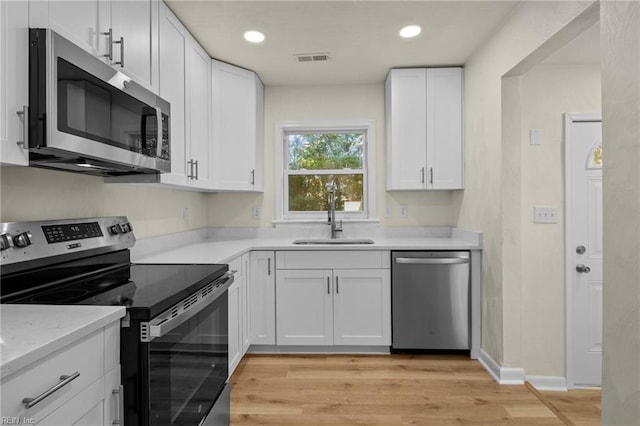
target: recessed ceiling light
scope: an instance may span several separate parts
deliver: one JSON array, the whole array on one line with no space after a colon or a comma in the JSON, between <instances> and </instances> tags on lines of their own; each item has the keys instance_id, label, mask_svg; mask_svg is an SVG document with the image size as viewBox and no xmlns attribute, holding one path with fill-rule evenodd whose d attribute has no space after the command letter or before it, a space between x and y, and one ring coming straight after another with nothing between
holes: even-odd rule
<instances>
[{"instance_id":1,"label":"recessed ceiling light","mask_svg":"<svg viewBox=\"0 0 640 426\"><path fill-rule=\"evenodd\" d=\"M254 43L259 43L263 42L265 38L264 34L258 31L248 31L244 33L244 39L248 41Z\"/></svg>"},{"instance_id":2,"label":"recessed ceiling light","mask_svg":"<svg viewBox=\"0 0 640 426\"><path fill-rule=\"evenodd\" d=\"M400 31L399 33L401 37L406 38L411 38L417 36L421 31L421 27L416 25L408 25L410 26L403 27Z\"/></svg>"}]
</instances>

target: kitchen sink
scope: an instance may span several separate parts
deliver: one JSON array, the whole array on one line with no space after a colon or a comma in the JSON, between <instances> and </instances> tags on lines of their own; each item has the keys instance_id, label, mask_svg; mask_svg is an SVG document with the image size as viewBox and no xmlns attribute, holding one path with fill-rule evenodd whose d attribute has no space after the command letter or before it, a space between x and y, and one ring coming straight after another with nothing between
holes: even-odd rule
<instances>
[{"instance_id":1,"label":"kitchen sink","mask_svg":"<svg viewBox=\"0 0 640 426\"><path fill-rule=\"evenodd\" d=\"M293 241L293 244L304 245L308 245L312 244L319 245L323 244L334 245L357 244L374 244L374 241L370 239L339 239L321 238L316 239L301 239Z\"/></svg>"}]
</instances>

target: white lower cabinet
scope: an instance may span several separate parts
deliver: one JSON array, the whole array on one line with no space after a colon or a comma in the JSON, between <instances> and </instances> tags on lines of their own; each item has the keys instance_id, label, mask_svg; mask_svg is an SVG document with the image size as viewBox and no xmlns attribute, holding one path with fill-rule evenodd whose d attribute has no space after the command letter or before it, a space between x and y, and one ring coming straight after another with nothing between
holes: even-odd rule
<instances>
[{"instance_id":1,"label":"white lower cabinet","mask_svg":"<svg viewBox=\"0 0 640 426\"><path fill-rule=\"evenodd\" d=\"M1 410L3 418L15 418L43 425L83 424L90 425L111 425L121 420L120 379L119 353L120 349L120 330L118 321L57 351L45 358L15 373L3 378L1 383L3 396ZM65 381L63 386L28 409L23 402L23 398L35 398Z\"/></svg>"},{"instance_id":2,"label":"white lower cabinet","mask_svg":"<svg viewBox=\"0 0 640 426\"><path fill-rule=\"evenodd\" d=\"M274 345L276 342L275 319L275 257L273 251L252 251L250 255L250 264L248 280L249 318L249 327L250 341L252 345Z\"/></svg>"},{"instance_id":3,"label":"white lower cabinet","mask_svg":"<svg viewBox=\"0 0 640 426\"><path fill-rule=\"evenodd\" d=\"M278 269L276 279L276 323L277 345L355 345L388 346L391 342L390 287L390 271L383 252L278 252L277 259ZM313 269L314 264L327 269ZM335 268L326 268L332 264Z\"/></svg>"},{"instance_id":4,"label":"white lower cabinet","mask_svg":"<svg viewBox=\"0 0 640 426\"><path fill-rule=\"evenodd\" d=\"M249 255L245 254L229 262L229 271L235 271L235 279L233 284L229 287L228 294L228 323L229 375L231 376L249 347L249 319L247 282Z\"/></svg>"}]
</instances>

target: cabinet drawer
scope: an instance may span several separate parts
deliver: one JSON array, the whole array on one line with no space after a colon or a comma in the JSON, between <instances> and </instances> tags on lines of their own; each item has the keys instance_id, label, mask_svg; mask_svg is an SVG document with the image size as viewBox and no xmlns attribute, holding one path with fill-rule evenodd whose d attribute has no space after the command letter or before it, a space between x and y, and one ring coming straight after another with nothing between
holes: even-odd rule
<instances>
[{"instance_id":1,"label":"cabinet drawer","mask_svg":"<svg viewBox=\"0 0 640 426\"><path fill-rule=\"evenodd\" d=\"M2 379L2 402L1 411L3 416L12 417L23 417L33 419L37 422L47 416L97 380L103 375L104 363L104 330L99 331L69 346L58 351L46 358L12 375ZM60 376L65 375L70 376L76 372L80 373L78 377L52 394L30 409L26 408L22 402L23 398L34 398L40 395L60 382Z\"/></svg>"},{"instance_id":2,"label":"cabinet drawer","mask_svg":"<svg viewBox=\"0 0 640 426\"><path fill-rule=\"evenodd\" d=\"M390 268L390 254L388 251L366 250L306 251L278 251L276 254L276 269L385 269Z\"/></svg>"}]
</instances>

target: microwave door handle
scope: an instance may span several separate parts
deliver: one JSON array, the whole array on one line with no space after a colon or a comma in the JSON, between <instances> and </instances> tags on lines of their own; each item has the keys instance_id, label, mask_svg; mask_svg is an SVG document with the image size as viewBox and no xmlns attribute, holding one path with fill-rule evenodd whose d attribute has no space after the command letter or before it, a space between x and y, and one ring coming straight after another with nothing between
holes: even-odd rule
<instances>
[{"instance_id":1,"label":"microwave door handle","mask_svg":"<svg viewBox=\"0 0 640 426\"><path fill-rule=\"evenodd\" d=\"M155 108L156 112L157 126L157 138L156 157L161 157L162 153L163 134L162 129L162 114L161 110L157 105Z\"/></svg>"}]
</instances>

